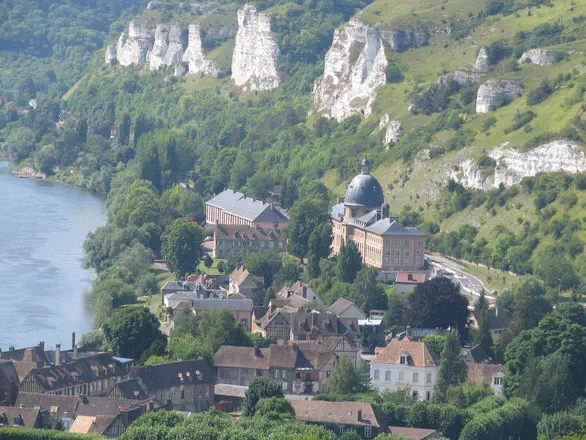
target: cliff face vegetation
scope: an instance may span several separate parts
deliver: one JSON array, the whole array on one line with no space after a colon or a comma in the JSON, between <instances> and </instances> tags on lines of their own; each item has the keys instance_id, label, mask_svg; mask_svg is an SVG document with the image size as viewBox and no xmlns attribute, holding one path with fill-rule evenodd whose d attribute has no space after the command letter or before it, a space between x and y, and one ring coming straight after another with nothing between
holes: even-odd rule
<instances>
[{"instance_id":1,"label":"cliff face vegetation","mask_svg":"<svg viewBox=\"0 0 586 440\"><path fill-rule=\"evenodd\" d=\"M368 156L394 213L434 234L433 249L510 270L514 254L523 256L530 264L516 268L520 273L535 272L535 263L552 247L570 261L575 278L568 287L582 288L585 195L581 176L586 170L584 148L586 124L583 114L586 4L569 0L500 1L428 0L259 1L246 6L225 0L193 4L175 1L134 2L101 8L109 13L95 38L93 57L67 70L79 51L79 40L57 39L61 7L74 8L80 17L86 12L84 2L62 0L43 13L54 19L47 40L54 46L50 53L33 45L17 56L16 39L9 40L12 27L0 27L0 41L13 41L0 55L14 60L10 68L16 80L1 82L3 99L0 115L2 149L16 161L26 161L54 177L106 194L114 177L148 179L160 193L180 182L190 182L204 198L228 186L267 199L276 184L297 188L319 178L335 196L341 193L363 157ZM55 75L25 67L33 56L66 61L58 68L72 74ZM499 250L493 242L503 234L512 238ZM452 245L456 235L466 237L466 247Z\"/></svg>"}]
</instances>

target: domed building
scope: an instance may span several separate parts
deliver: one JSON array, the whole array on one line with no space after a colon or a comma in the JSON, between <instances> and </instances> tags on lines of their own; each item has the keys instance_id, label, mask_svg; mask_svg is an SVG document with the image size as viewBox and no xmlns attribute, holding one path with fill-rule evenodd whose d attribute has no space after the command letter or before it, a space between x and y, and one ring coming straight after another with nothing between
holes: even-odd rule
<instances>
[{"instance_id":1,"label":"domed building","mask_svg":"<svg viewBox=\"0 0 586 440\"><path fill-rule=\"evenodd\" d=\"M331 216L333 227L333 253L337 255L344 243L351 240L356 244L366 265L388 272L407 272L422 271L424 267L424 254L426 234L416 229L400 225L397 218L390 216L390 207L384 200L383 190L377 179L370 174L370 162L364 158L361 169L361 173L353 178L346 190L344 198L340 198L338 204L332 207Z\"/></svg>"}]
</instances>

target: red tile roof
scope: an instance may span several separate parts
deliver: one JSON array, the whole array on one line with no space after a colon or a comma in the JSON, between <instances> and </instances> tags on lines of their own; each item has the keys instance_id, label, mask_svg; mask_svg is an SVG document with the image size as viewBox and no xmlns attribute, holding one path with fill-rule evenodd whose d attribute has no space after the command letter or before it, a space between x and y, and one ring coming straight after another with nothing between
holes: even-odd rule
<instances>
[{"instance_id":1,"label":"red tile roof","mask_svg":"<svg viewBox=\"0 0 586 440\"><path fill-rule=\"evenodd\" d=\"M301 421L328 424L334 424L360 426L380 427L379 423L371 405L367 403L355 402L333 402L319 401L296 400L290 401L295 411L296 419Z\"/></svg>"},{"instance_id":2,"label":"red tile roof","mask_svg":"<svg viewBox=\"0 0 586 440\"><path fill-rule=\"evenodd\" d=\"M409 365L424 367L433 367L439 365L439 357L429 349L424 342L418 341L413 341L406 339L401 340L393 339L383 350L379 352L371 362L373 364L387 364L398 365L400 362L400 355L404 353L408 355L408 361Z\"/></svg>"},{"instance_id":3,"label":"red tile roof","mask_svg":"<svg viewBox=\"0 0 586 440\"><path fill-rule=\"evenodd\" d=\"M426 275L423 273L398 272L396 278L396 283L419 284L421 284L425 282Z\"/></svg>"},{"instance_id":4,"label":"red tile roof","mask_svg":"<svg viewBox=\"0 0 586 440\"><path fill-rule=\"evenodd\" d=\"M479 363L467 362L468 370L468 377L470 381L478 383L484 381L487 385L491 386L493 381L493 377L498 373L506 374L506 370L503 365L493 364Z\"/></svg>"}]
</instances>

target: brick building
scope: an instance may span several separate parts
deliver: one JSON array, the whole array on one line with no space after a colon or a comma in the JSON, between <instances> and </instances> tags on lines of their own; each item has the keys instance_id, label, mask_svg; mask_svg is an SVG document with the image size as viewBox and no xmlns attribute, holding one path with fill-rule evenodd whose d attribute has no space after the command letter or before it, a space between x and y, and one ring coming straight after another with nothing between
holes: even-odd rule
<instances>
[{"instance_id":1,"label":"brick building","mask_svg":"<svg viewBox=\"0 0 586 440\"><path fill-rule=\"evenodd\" d=\"M348 186L344 198L330 210L333 227L333 253L337 254L345 243L351 240L355 243L361 254L365 264L387 272L404 271L420 271L424 269L424 255L426 234L414 228L401 226L396 217L390 217L390 207L384 200L383 191L377 179L370 174L370 163L366 158L362 164L362 172L353 179Z\"/></svg>"}]
</instances>

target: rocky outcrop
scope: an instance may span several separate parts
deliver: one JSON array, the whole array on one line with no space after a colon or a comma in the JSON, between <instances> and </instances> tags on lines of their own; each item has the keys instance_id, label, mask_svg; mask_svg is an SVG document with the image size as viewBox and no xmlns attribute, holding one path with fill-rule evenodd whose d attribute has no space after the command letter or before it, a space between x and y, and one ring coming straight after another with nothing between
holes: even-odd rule
<instances>
[{"instance_id":1,"label":"rocky outcrop","mask_svg":"<svg viewBox=\"0 0 586 440\"><path fill-rule=\"evenodd\" d=\"M219 74L219 70L217 64L208 58L203 49L202 45L200 27L193 24L189 26L189 43L183 55L182 61L188 65L188 72L189 74L213 77L217 77Z\"/></svg>"},{"instance_id":2,"label":"rocky outcrop","mask_svg":"<svg viewBox=\"0 0 586 440\"><path fill-rule=\"evenodd\" d=\"M380 30L361 22L358 17L354 17L343 27L335 31L332 45L325 57L324 75L315 82L313 93L313 112L341 121L354 114L369 116L372 111L372 106L377 96L378 88L386 83L386 68L388 64L385 52L385 43L392 50L403 50L416 45L423 44L426 40L426 35L401 31Z\"/></svg>"},{"instance_id":3,"label":"rocky outcrop","mask_svg":"<svg viewBox=\"0 0 586 440\"><path fill-rule=\"evenodd\" d=\"M471 83L479 83L484 75L488 72L489 68L488 59L488 55L486 50L483 46L480 50L476 60L472 67L468 69L458 70L450 74L442 76L437 82L439 84L446 84L450 81L454 81L461 85L465 85Z\"/></svg>"},{"instance_id":4,"label":"rocky outcrop","mask_svg":"<svg viewBox=\"0 0 586 440\"><path fill-rule=\"evenodd\" d=\"M540 49L530 49L522 54L522 55L518 62L521 64L528 62L542 66L548 66L553 64L558 61L559 55L557 52Z\"/></svg>"},{"instance_id":5,"label":"rocky outcrop","mask_svg":"<svg viewBox=\"0 0 586 440\"><path fill-rule=\"evenodd\" d=\"M397 142L401 139L402 135L402 122L397 120L391 120L389 115L385 114L381 119L379 123L379 130L385 130L384 143L385 145L389 145Z\"/></svg>"},{"instance_id":6,"label":"rocky outcrop","mask_svg":"<svg viewBox=\"0 0 586 440\"><path fill-rule=\"evenodd\" d=\"M232 61L232 80L236 86L241 87L243 91L250 91L255 90L262 91L276 89L279 85L281 80L277 70L277 66L279 55L279 50L271 32L270 16L257 12L255 8L247 4L242 8L238 10L238 29Z\"/></svg>"},{"instance_id":7,"label":"rocky outcrop","mask_svg":"<svg viewBox=\"0 0 586 440\"><path fill-rule=\"evenodd\" d=\"M116 44L115 43L111 43L107 46L105 54L105 63L109 65L114 65L117 59L116 46Z\"/></svg>"},{"instance_id":8,"label":"rocky outcrop","mask_svg":"<svg viewBox=\"0 0 586 440\"><path fill-rule=\"evenodd\" d=\"M181 76L187 73L205 76L217 77L220 71L214 61L209 60L202 46L200 29L199 25L190 25L187 39L183 28L178 24L169 25L160 24L153 28L147 24L134 20L130 22L128 30L121 35L117 45L109 44L106 50L105 62L110 65L114 64L116 60L123 66L148 64L150 70L156 70L162 67L173 67L175 76Z\"/></svg>"},{"instance_id":9,"label":"rocky outcrop","mask_svg":"<svg viewBox=\"0 0 586 440\"><path fill-rule=\"evenodd\" d=\"M480 86L477 93L476 108L476 113L486 113L490 112L519 96L523 90L522 84L518 81L508 80L489 80Z\"/></svg>"},{"instance_id":10,"label":"rocky outcrop","mask_svg":"<svg viewBox=\"0 0 586 440\"><path fill-rule=\"evenodd\" d=\"M586 171L586 158L583 147L573 141L567 140L557 140L545 144L526 152L521 152L508 147L506 143L492 150L487 154L497 162L494 168L482 169L472 160L467 160L460 163L457 170L451 172L450 176L465 186L486 191L497 187L501 184L508 186L517 184L525 177L534 176L539 173L552 172L582 173Z\"/></svg>"},{"instance_id":11,"label":"rocky outcrop","mask_svg":"<svg viewBox=\"0 0 586 440\"><path fill-rule=\"evenodd\" d=\"M160 23L156 28L155 33L155 38L153 46L148 56L149 66L150 70L156 70L163 66L176 66L181 63L184 50L185 43L181 27L177 24L169 26Z\"/></svg>"},{"instance_id":12,"label":"rocky outcrop","mask_svg":"<svg viewBox=\"0 0 586 440\"><path fill-rule=\"evenodd\" d=\"M145 23L136 20L132 20L129 25L128 30L122 33L118 41L116 51L118 63L123 66L142 64L146 63L148 54L152 48L154 43L154 29Z\"/></svg>"}]
</instances>

